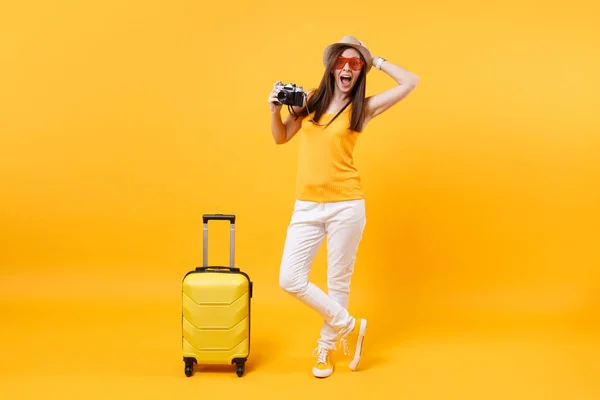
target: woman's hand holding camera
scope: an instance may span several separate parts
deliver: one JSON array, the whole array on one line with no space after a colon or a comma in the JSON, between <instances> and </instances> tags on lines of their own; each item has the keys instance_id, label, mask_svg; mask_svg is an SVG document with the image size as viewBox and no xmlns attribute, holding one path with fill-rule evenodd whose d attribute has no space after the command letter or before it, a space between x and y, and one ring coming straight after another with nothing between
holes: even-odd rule
<instances>
[{"instance_id":1,"label":"woman's hand holding camera","mask_svg":"<svg viewBox=\"0 0 600 400\"><path fill-rule=\"evenodd\" d=\"M273 86L273 89L270 94L268 100L270 107L270 109L272 113L280 111L282 105L278 100L277 96L280 90L277 87L278 84L281 84L281 81L277 81Z\"/></svg>"}]
</instances>

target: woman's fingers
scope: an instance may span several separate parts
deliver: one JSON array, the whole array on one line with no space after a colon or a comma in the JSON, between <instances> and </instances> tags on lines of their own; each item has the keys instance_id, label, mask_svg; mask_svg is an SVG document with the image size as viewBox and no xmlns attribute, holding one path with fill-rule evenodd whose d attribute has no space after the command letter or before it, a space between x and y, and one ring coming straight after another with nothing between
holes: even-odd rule
<instances>
[{"instance_id":1,"label":"woman's fingers","mask_svg":"<svg viewBox=\"0 0 600 400\"><path fill-rule=\"evenodd\" d=\"M268 101L272 111L274 111L282 107L282 105L279 101L277 97L278 90L273 90L270 95Z\"/></svg>"},{"instance_id":2,"label":"woman's fingers","mask_svg":"<svg viewBox=\"0 0 600 400\"><path fill-rule=\"evenodd\" d=\"M280 91L281 90L277 88L277 85L281 83L281 81L278 81L274 83L272 91L270 93L268 100L272 110L276 110L282 106L279 101L277 97L277 96Z\"/></svg>"}]
</instances>

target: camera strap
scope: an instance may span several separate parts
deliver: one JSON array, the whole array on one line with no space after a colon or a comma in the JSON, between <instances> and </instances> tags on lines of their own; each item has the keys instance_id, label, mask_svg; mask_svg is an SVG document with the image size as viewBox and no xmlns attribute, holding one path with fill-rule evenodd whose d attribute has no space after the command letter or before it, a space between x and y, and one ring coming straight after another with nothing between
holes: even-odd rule
<instances>
[{"instance_id":1,"label":"camera strap","mask_svg":"<svg viewBox=\"0 0 600 400\"><path fill-rule=\"evenodd\" d=\"M339 110L337 114L326 124L325 125L317 123L312 117L310 119L312 122L319 126L323 126L327 127L351 104L351 101L350 101L340 110ZM308 109L308 102L307 100L306 105L307 111L310 116L310 112Z\"/></svg>"}]
</instances>

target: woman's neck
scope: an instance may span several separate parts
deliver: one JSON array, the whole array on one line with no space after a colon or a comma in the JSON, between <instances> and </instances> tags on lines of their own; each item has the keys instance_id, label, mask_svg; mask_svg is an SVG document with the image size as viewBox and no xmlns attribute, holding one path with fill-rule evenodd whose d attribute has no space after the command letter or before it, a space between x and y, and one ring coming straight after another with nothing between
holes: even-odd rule
<instances>
[{"instance_id":1,"label":"woman's neck","mask_svg":"<svg viewBox=\"0 0 600 400\"><path fill-rule=\"evenodd\" d=\"M350 101L350 96L351 95L342 93L336 90L335 89L331 103L333 105L343 106L344 105Z\"/></svg>"}]
</instances>

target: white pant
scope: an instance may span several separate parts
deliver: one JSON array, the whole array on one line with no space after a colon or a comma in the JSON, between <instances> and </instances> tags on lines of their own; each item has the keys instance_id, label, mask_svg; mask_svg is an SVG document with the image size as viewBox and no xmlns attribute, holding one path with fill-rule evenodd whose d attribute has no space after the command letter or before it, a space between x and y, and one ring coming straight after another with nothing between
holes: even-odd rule
<instances>
[{"instance_id":1,"label":"white pant","mask_svg":"<svg viewBox=\"0 0 600 400\"><path fill-rule=\"evenodd\" d=\"M315 310L323 317L324 322L317 345L331 349L336 349L337 336L346 334L352 327L354 319L347 310L351 278L358 248L366 222L365 207L365 200L355 200L326 203L319 203L297 200L287 232L280 269L280 285L284 290ZM328 295L308 280L311 265L326 234L327 236L328 264L327 277Z\"/></svg>"}]
</instances>

